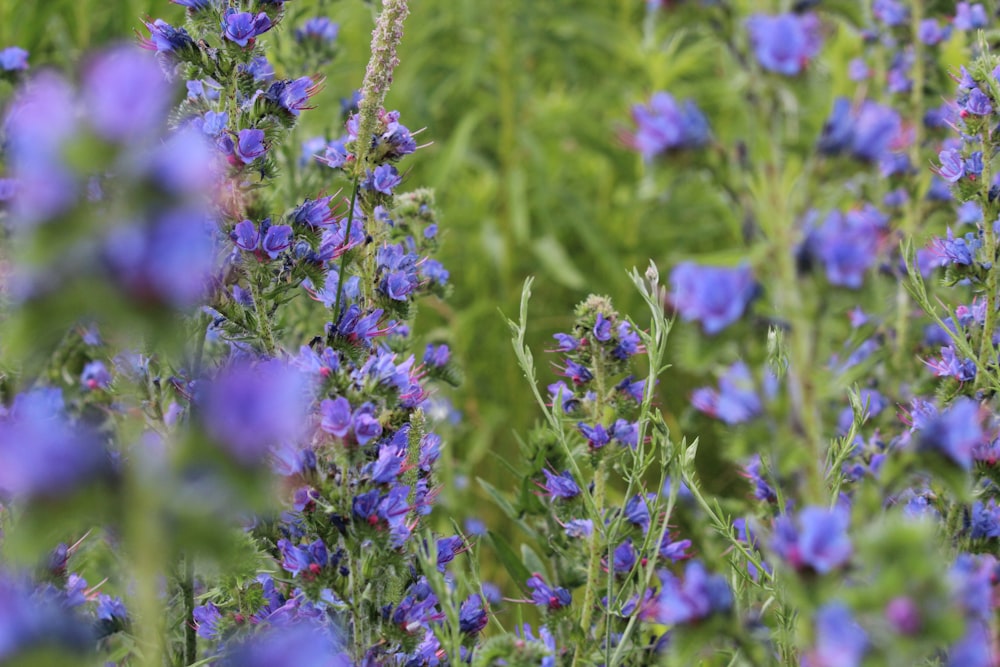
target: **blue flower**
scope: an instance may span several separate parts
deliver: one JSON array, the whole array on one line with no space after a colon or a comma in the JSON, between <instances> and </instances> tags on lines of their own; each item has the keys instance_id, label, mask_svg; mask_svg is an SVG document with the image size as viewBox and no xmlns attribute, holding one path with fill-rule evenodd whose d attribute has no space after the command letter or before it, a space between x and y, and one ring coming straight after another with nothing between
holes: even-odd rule
<instances>
[{"instance_id":1,"label":"blue flower","mask_svg":"<svg viewBox=\"0 0 1000 667\"><path fill-rule=\"evenodd\" d=\"M16 46L12 46L0 50L0 70L7 71L22 71L28 69L28 51Z\"/></svg>"},{"instance_id":2,"label":"blue flower","mask_svg":"<svg viewBox=\"0 0 1000 667\"><path fill-rule=\"evenodd\" d=\"M686 565L683 581L667 570L659 570L661 589L651 606L642 612L644 617L665 625L679 625L701 621L713 615L727 612L732 608L733 600L732 593L724 577L709 574L701 562L693 560Z\"/></svg>"},{"instance_id":3,"label":"blue flower","mask_svg":"<svg viewBox=\"0 0 1000 667\"><path fill-rule=\"evenodd\" d=\"M761 414L763 406L755 390L753 379L746 364L741 361L732 365L720 378L718 390L708 387L696 389L691 398L692 405L697 409L728 424L737 424L747 422Z\"/></svg>"},{"instance_id":4,"label":"blue flower","mask_svg":"<svg viewBox=\"0 0 1000 667\"><path fill-rule=\"evenodd\" d=\"M368 178L365 183L365 187L370 190L374 190L383 194L392 195L394 188L402 182L402 177L394 166L385 164L376 167L373 172L370 172Z\"/></svg>"},{"instance_id":5,"label":"blue flower","mask_svg":"<svg viewBox=\"0 0 1000 667\"><path fill-rule=\"evenodd\" d=\"M555 474L544 468L542 471L546 478L546 482L538 485L545 491L545 494L555 499L570 499L579 495L581 491L570 471L566 470L559 474Z\"/></svg>"},{"instance_id":6,"label":"blue flower","mask_svg":"<svg viewBox=\"0 0 1000 667\"><path fill-rule=\"evenodd\" d=\"M677 149L694 148L705 144L709 137L708 124L698 107L689 99L680 107L670 94L663 92L657 92L652 96L648 105L635 105L632 109L632 116L636 126L635 133L626 137L627 143L648 161L665 152Z\"/></svg>"},{"instance_id":7,"label":"blue flower","mask_svg":"<svg viewBox=\"0 0 1000 667\"><path fill-rule=\"evenodd\" d=\"M806 507L798 513L794 520L786 514L775 519L773 540L771 545L775 552L797 570L810 569L823 575L844 565L850 560L853 550L847 531L849 518L845 510L838 508Z\"/></svg>"},{"instance_id":8,"label":"blue flower","mask_svg":"<svg viewBox=\"0 0 1000 667\"><path fill-rule=\"evenodd\" d=\"M670 276L672 288L671 298L673 305L685 321L697 321L701 323L705 332L709 334L717 333L739 319L758 290L751 269L746 265L733 268L723 267L700 266L691 262L683 262L675 267Z\"/></svg>"},{"instance_id":9,"label":"blue flower","mask_svg":"<svg viewBox=\"0 0 1000 667\"><path fill-rule=\"evenodd\" d=\"M819 51L821 44L819 29L819 22L815 15L809 13L800 15L792 14L784 14L775 16L757 15L751 16L747 21L747 26L756 57L763 68L786 76L793 76L799 74Z\"/></svg>"},{"instance_id":10,"label":"blue flower","mask_svg":"<svg viewBox=\"0 0 1000 667\"><path fill-rule=\"evenodd\" d=\"M209 385L204 396L202 414L207 432L241 465L250 465L262 462L270 449L281 443L297 442L305 427L308 391L304 378L298 371L275 359L255 364L238 362L223 369Z\"/></svg>"},{"instance_id":11,"label":"blue flower","mask_svg":"<svg viewBox=\"0 0 1000 667\"><path fill-rule=\"evenodd\" d=\"M974 449L983 442L986 437L982 425L980 405L974 400L964 397L960 397L953 402L949 408L931 418L919 428L918 450L938 453L965 470L970 470L972 466Z\"/></svg>"},{"instance_id":12,"label":"blue flower","mask_svg":"<svg viewBox=\"0 0 1000 667\"><path fill-rule=\"evenodd\" d=\"M547 585L541 575L536 573L531 576L527 581L527 586L531 591L532 602L536 605L550 611L556 611L570 605L571 601L571 593L567 589L560 587L551 587Z\"/></svg>"},{"instance_id":13,"label":"blue flower","mask_svg":"<svg viewBox=\"0 0 1000 667\"><path fill-rule=\"evenodd\" d=\"M56 497L68 494L105 473L110 468L108 455L97 438L85 425L75 423L66 415L61 389L40 388L18 395L5 415L0 411L0 498L22 499L40 497Z\"/></svg>"},{"instance_id":14,"label":"blue flower","mask_svg":"<svg viewBox=\"0 0 1000 667\"><path fill-rule=\"evenodd\" d=\"M848 608L839 602L833 602L822 606L815 614L815 640L813 648L803 657L803 667L860 667L868 645L867 633L853 618Z\"/></svg>"},{"instance_id":15,"label":"blue flower","mask_svg":"<svg viewBox=\"0 0 1000 667\"><path fill-rule=\"evenodd\" d=\"M328 17L322 16L318 16L307 19L300 27L295 29L294 34L296 41L301 42L308 40L314 40L318 42L322 42L331 43L336 40L339 30L338 24L331 21Z\"/></svg>"},{"instance_id":16,"label":"blue flower","mask_svg":"<svg viewBox=\"0 0 1000 667\"><path fill-rule=\"evenodd\" d=\"M260 12L255 17L252 13L240 12L236 8L229 7L223 15L222 22L223 37L242 47L252 46L255 38L271 29L272 24L266 13Z\"/></svg>"}]
</instances>

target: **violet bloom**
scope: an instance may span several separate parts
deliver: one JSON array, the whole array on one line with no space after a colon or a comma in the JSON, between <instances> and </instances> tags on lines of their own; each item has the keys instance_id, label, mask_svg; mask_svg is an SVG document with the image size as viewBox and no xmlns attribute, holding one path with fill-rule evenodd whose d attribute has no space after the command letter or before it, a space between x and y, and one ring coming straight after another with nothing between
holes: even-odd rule
<instances>
[{"instance_id":1,"label":"violet bloom","mask_svg":"<svg viewBox=\"0 0 1000 667\"><path fill-rule=\"evenodd\" d=\"M102 361L90 361L84 368L81 375L81 384L86 388L90 390L103 389L107 389L111 382L111 375Z\"/></svg>"},{"instance_id":2,"label":"violet bloom","mask_svg":"<svg viewBox=\"0 0 1000 667\"><path fill-rule=\"evenodd\" d=\"M757 287L750 267L745 265L733 268L723 267L701 266L691 262L683 262L675 267L670 276L672 286L671 301L684 321L700 321L704 330L709 335L717 333L739 319L756 293Z\"/></svg>"},{"instance_id":3,"label":"violet bloom","mask_svg":"<svg viewBox=\"0 0 1000 667\"><path fill-rule=\"evenodd\" d=\"M32 224L50 219L65 211L75 201L77 186L76 177L63 160L63 148L77 133L78 109L73 88L61 77L50 71L46 71L33 78L31 85L21 89L10 105L1 129L6 141L5 152L17 184L12 203L12 221L16 224Z\"/></svg>"},{"instance_id":4,"label":"violet bloom","mask_svg":"<svg viewBox=\"0 0 1000 667\"><path fill-rule=\"evenodd\" d=\"M918 39L925 44L931 46L937 45L946 40L950 35L950 27L947 26L943 27L934 18L929 18L921 21L918 30Z\"/></svg>"},{"instance_id":5,"label":"violet bloom","mask_svg":"<svg viewBox=\"0 0 1000 667\"><path fill-rule=\"evenodd\" d=\"M315 83L311 77L301 77L294 80L275 81L264 94L264 98L277 105L294 116L298 116L302 110L312 108L307 106L308 101L321 87L322 79Z\"/></svg>"},{"instance_id":6,"label":"violet bloom","mask_svg":"<svg viewBox=\"0 0 1000 667\"><path fill-rule=\"evenodd\" d=\"M91 623L73 612L55 596L33 590L26 580L18 579L0 572L0 664L21 663L16 659L23 654L29 664L36 664L39 656L37 649L50 650L55 647L69 651L84 661L88 651L93 649L95 638Z\"/></svg>"},{"instance_id":7,"label":"violet bloom","mask_svg":"<svg viewBox=\"0 0 1000 667\"><path fill-rule=\"evenodd\" d=\"M786 513L775 520L773 537L771 547L782 558L797 570L811 569L820 574L824 574L842 566L850 560L853 548L847 532L849 519L846 511L840 508L830 509L819 507L806 507L800 511L794 520Z\"/></svg>"},{"instance_id":8,"label":"violet bloom","mask_svg":"<svg viewBox=\"0 0 1000 667\"><path fill-rule=\"evenodd\" d=\"M320 42L331 43L336 40L339 30L338 24L331 21L328 17L322 16L317 16L307 20L299 27L295 29L294 34L296 41L301 43L307 40L313 40Z\"/></svg>"},{"instance_id":9,"label":"violet bloom","mask_svg":"<svg viewBox=\"0 0 1000 667\"><path fill-rule=\"evenodd\" d=\"M488 622L488 616L484 607L484 602L482 596L473 594L469 596L462 604L459 611L459 621L460 631L466 635L475 636L484 629Z\"/></svg>"},{"instance_id":10,"label":"violet bloom","mask_svg":"<svg viewBox=\"0 0 1000 667\"><path fill-rule=\"evenodd\" d=\"M803 667L860 667L868 645L867 633L853 618L848 608L839 602L825 604L817 611L815 619L815 645L803 658Z\"/></svg>"},{"instance_id":11,"label":"violet bloom","mask_svg":"<svg viewBox=\"0 0 1000 667\"><path fill-rule=\"evenodd\" d=\"M214 224L200 210L179 209L166 212L149 226L130 225L113 231L105 243L105 259L122 289L140 301L167 304L183 309L199 301L205 294L215 267L215 251L211 231Z\"/></svg>"},{"instance_id":12,"label":"violet bloom","mask_svg":"<svg viewBox=\"0 0 1000 667\"><path fill-rule=\"evenodd\" d=\"M941 166L936 170L939 176L950 183L954 183L960 180L964 175L964 162L960 152L956 150L948 149L940 152L938 157Z\"/></svg>"},{"instance_id":13,"label":"violet bloom","mask_svg":"<svg viewBox=\"0 0 1000 667\"><path fill-rule=\"evenodd\" d=\"M235 155L245 164L249 164L258 158L263 156L267 152L267 148L264 142L265 136L264 131L257 129L244 129L239 132L234 148Z\"/></svg>"},{"instance_id":14,"label":"violet bloom","mask_svg":"<svg viewBox=\"0 0 1000 667\"><path fill-rule=\"evenodd\" d=\"M12 46L4 49L0 50L0 70L7 71L23 71L28 69L28 60L29 52L19 47Z\"/></svg>"},{"instance_id":15,"label":"violet bloom","mask_svg":"<svg viewBox=\"0 0 1000 667\"><path fill-rule=\"evenodd\" d=\"M968 2L959 2L956 6L956 11L953 24L956 29L966 31L987 27L988 22L987 14L982 4L978 3L970 5Z\"/></svg>"},{"instance_id":16,"label":"violet bloom","mask_svg":"<svg viewBox=\"0 0 1000 667\"><path fill-rule=\"evenodd\" d=\"M855 158L869 162L877 162L885 158L902 125L898 113L890 107L883 106L869 100L864 101L859 107L853 109L848 98L836 98L830 115L824 126L817 147L822 154L835 155L845 152L851 153Z\"/></svg>"},{"instance_id":17,"label":"violet bloom","mask_svg":"<svg viewBox=\"0 0 1000 667\"><path fill-rule=\"evenodd\" d=\"M658 572L662 588L651 606L642 614L648 619L666 625L678 625L697 622L716 614L726 613L731 609L733 602L732 593L724 577L710 574L701 562L693 560L686 565L683 581L665 569Z\"/></svg>"},{"instance_id":18,"label":"violet bloom","mask_svg":"<svg viewBox=\"0 0 1000 667\"><path fill-rule=\"evenodd\" d=\"M291 227L287 225L274 225L268 227L261 242L261 250L271 259L276 259L280 253L290 246L293 235L293 231Z\"/></svg>"},{"instance_id":19,"label":"violet bloom","mask_svg":"<svg viewBox=\"0 0 1000 667\"><path fill-rule=\"evenodd\" d=\"M919 430L918 450L937 453L967 471L972 467L974 449L987 438L982 425L982 416L979 403L966 397L959 397L945 410L929 419Z\"/></svg>"},{"instance_id":20,"label":"violet bloom","mask_svg":"<svg viewBox=\"0 0 1000 667\"><path fill-rule=\"evenodd\" d=\"M339 438L345 438L350 429L351 423L351 407L347 399L343 397L338 397L334 400L328 399L324 399L320 406L321 421L320 426L322 430Z\"/></svg>"},{"instance_id":21,"label":"violet bloom","mask_svg":"<svg viewBox=\"0 0 1000 667\"><path fill-rule=\"evenodd\" d=\"M107 471L109 464L108 455L93 432L84 425L73 422L66 414L61 389L39 388L17 396L7 414L0 417L0 498L23 499L64 496Z\"/></svg>"},{"instance_id":22,"label":"violet bloom","mask_svg":"<svg viewBox=\"0 0 1000 667\"><path fill-rule=\"evenodd\" d=\"M202 414L207 432L217 441L242 465L253 465L263 461L271 448L283 443L296 442L302 434L306 419L306 409L308 404L307 385L302 374L278 360L271 360L255 364L240 362L222 370L206 389Z\"/></svg>"},{"instance_id":23,"label":"violet bloom","mask_svg":"<svg viewBox=\"0 0 1000 667\"><path fill-rule=\"evenodd\" d=\"M555 499L570 499L578 496L581 491L570 471L566 470L559 474L555 474L546 469L541 470L547 479L544 484L539 483L539 486L545 491L545 495Z\"/></svg>"},{"instance_id":24,"label":"violet bloom","mask_svg":"<svg viewBox=\"0 0 1000 667\"><path fill-rule=\"evenodd\" d=\"M176 56L195 51L199 48L186 30L182 28L178 29L160 19L156 19L153 23L143 22L150 33L150 39L141 39L139 43L142 48L155 51L159 54L165 54L169 56Z\"/></svg>"},{"instance_id":25,"label":"violet bloom","mask_svg":"<svg viewBox=\"0 0 1000 667\"><path fill-rule=\"evenodd\" d=\"M823 262L830 284L856 289L861 287L866 272L875 264L880 240L888 219L874 207L869 206L863 209L850 211L845 214L832 210L820 227L811 233L806 242L807 250Z\"/></svg>"},{"instance_id":26,"label":"violet bloom","mask_svg":"<svg viewBox=\"0 0 1000 667\"><path fill-rule=\"evenodd\" d=\"M223 32L223 37L244 48L253 43L254 39L272 28L272 24L266 13L260 12L255 17L252 13L240 12L236 8L229 7L223 15L221 25Z\"/></svg>"},{"instance_id":27,"label":"violet bloom","mask_svg":"<svg viewBox=\"0 0 1000 667\"><path fill-rule=\"evenodd\" d=\"M358 408L354 413L353 418L353 423L355 438L359 445L363 446L372 440L381 436L383 429L380 421L374 413L374 408L371 404L367 403Z\"/></svg>"},{"instance_id":28,"label":"violet bloom","mask_svg":"<svg viewBox=\"0 0 1000 667\"><path fill-rule=\"evenodd\" d=\"M744 362L740 361L731 366L720 379L718 390L708 387L703 387L695 390L691 398L692 405L697 409L728 424L737 424L747 422L761 414L763 406L755 390L753 379L748 368Z\"/></svg>"},{"instance_id":29,"label":"violet bloom","mask_svg":"<svg viewBox=\"0 0 1000 667\"><path fill-rule=\"evenodd\" d=\"M665 152L677 149L694 148L705 144L709 136L708 124L698 107L688 99L681 107L667 92L657 92L652 96L648 105L639 104L632 107L632 116L636 126L636 132L626 138L630 146L641 154L647 162Z\"/></svg>"},{"instance_id":30,"label":"violet bloom","mask_svg":"<svg viewBox=\"0 0 1000 667\"><path fill-rule=\"evenodd\" d=\"M571 593L567 589L560 587L550 587L546 584L541 575L536 573L531 576L527 581L527 586L531 591L532 602L536 605L550 611L556 611L567 606L571 603Z\"/></svg>"},{"instance_id":31,"label":"violet bloom","mask_svg":"<svg viewBox=\"0 0 1000 667\"><path fill-rule=\"evenodd\" d=\"M959 105L963 112L978 116L987 116L991 114L993 109L990 98L981 91L978 87L974 87L963 101L959 101Z\"/></svg>"},{"instance_id":32,"label":"violet bloom","mask_svg":"<svg viewBox=\"0 0 1000 667\"><path fill-rule=\"evenodd\" d=\"M384 164L378 166L370 173L365 185L366 189L371 189L386 195L393 195L393 189L402 182L402 177L394 166Z\"/></svg>"},{"instance_id":33,"label":"violet bloom","mask_svg":"<svg viewBox=\"0 0 1000 667\"><path fill-rule=\"evenodd\" d=\"M301 616L278 625L274 623L264 624L264 629L236 643L229 643L222 657L216 664L221 667L352 667L353 663L339 644L333 629L313 618Z\"/></svg>"},{"instance_id":34,"label":"violet bloom","mask_svg":"<svg viewBox=\"0 0 1000 667\"><path fill-rule=\"evenodd\" d=\"M751 16L746 23L757 60L764 69L788 76L794 76L802 72L810 60L819 52L821 44L818 19L814 14L809 13L801 15L785 14L775 16L759 15Z\"/></svg>"},{"instance_id":35,"label":"violet bloom","mask_svg":"<svg viewBox=\"0 0 1000 667\"><path fill-rule=\"evenodd\" d=\"M126 45L103 53L90 63L84 72L82 96L87 112L86 117L99 135L108 140L118 142L133 142L142 138L153 138L165 124L168 107L171 103L172 91L163 76L161 69L149 55L131 45Z\"/></svg>"}]
</instances>

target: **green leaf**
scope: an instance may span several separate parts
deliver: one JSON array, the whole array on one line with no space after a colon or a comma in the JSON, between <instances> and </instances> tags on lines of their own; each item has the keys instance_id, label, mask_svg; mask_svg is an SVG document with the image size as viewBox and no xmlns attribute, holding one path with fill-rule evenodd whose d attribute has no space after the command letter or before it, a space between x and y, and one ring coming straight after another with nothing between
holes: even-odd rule
<instances>
[{"instance_id":1,"label":"green leaf","mask_svg":"<svg viewBox=\"0 0 1000 667\"><path fill-rule=\"evenodd\" d=\"M516 520L519 518L515 509L511 504L498 489L484 479L477 477L478 483L486 492L500 509L510 518Z\"/></svg>"},{"instance_id":2,"label":"green leaf","mask_svg":"<svg viewBox=\"0 0 1000 667\"><path fill-rule=\"evenodd\" d=\"M496 551L498 558L510 575L512 579L526 596L530 596L530 591L527 587L527 581L530 577L532 573L517 555L509 543L501 536L493 531L489 531L488 535Z\"/></svg>"}]
</instances>

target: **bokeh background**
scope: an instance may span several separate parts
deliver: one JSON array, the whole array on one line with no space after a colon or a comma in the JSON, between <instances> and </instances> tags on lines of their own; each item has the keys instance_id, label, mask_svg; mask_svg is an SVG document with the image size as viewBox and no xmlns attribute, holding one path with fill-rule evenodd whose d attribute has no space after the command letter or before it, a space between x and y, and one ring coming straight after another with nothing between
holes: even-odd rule
<instances>
[{"instance_id":1,"label":"bokeh background","mask_svg":"<svg viewBox=\"0 0 1000 667\"><path fill-rule=\"evenodd\" d=\"M612 296L620 310L644 321L640 301L625 271L654 261L664 275L680 259L740 246L740 215L707 187L708 179L681 164L656 177L626 145L630 106L666 89L679 98L694 97L709 118L738 118L741 101L719 72L711 72L711 42L654 31L643 0L412 0L396 78L386 103L410 129L427 128L417 138L428 145L402 165L408 170L404 187L431 187L436 191L444 236L443 262L450 271L455 292L447 302L424 304L417 323L421 333L450 343L465 372L464 384L451 395L463 418L449 442L443 505L457 522L474 515L495 529L511 530L474 479L478 476L505 490L521 483L504 461L516 464L518 441L539 417L514 358L503 314L516 317L523 281L535 275L529 328L542 383L554 382L555 374L542 350L552 346L552 333L570 328L573 307L591 292ZM176 25L183 23L183 8L161 0L48 0L36 2L0 1L0 46L17 45L30 50L33 67L46 62L71 70L88 51L113 40L134 39L143 18L158 17ZM340 101L361 84L376 5L360 0L295 0L288 5L291 28L312 16L327 15L340 24L338 57L321 71L327 84L296 130L299 141L318 135L340 136ZM685 430L696 417L686 406L690 389L700 378L679 368L660 383L660 398L670 424ZM724 492L744 494L737 474L721 469L705 476ZM281 54L297 48L288 27L267 36ZM676 354L685 354L697 332L675 331ZM714 466L710 434L704 436L700 465ZM482 570L485 578L504 578L485 557ZM282 71L278 57L278 76L295 77L309 72Z\"/></svg>"}]
</instances>

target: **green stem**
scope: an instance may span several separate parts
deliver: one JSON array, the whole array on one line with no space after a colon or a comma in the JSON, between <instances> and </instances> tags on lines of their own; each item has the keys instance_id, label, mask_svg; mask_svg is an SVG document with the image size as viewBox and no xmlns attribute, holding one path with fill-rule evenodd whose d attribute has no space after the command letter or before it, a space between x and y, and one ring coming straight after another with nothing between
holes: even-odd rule
<instances>
[{"instance_id":1,"label":"green stem","mask_svg":"<svg viewBox=\"0 0 1000 667\"><path fill-rule=\"evenodd\" d=\"M601 575L602 540L603 532L602 521L606 490L606 459L602 457L595 472L593 499L598 513L594 516L594 527L589 546L589 556L587 572L587 580L584 590L584 598L580 625L585 637L589 637L590 627L596 602L596 596ZM583 641L577 646L572 665L576 667L580 662L589 647L589 641Z\"/></svg>"},{"instance_id":2,"label":"green stem","mask_svg":"<svg viewBox=\"0 0 1000 667\"><path fill-rule=\"evenodd\" d=\"M921 150L923 142L924 125L920 116L923 105L923 92L925 77L925 67L922 43L918 37L920 24L923 19L923 9L922 2L916 2L911 5L911 30L913 37L911 42L914 53L914 64L912 70L912 84L910 102L914 139L909 148L909 159L911 164L916 165L921 163ZM900 281L897 287L896 302L896 328L895 364L898 369L905 363L908 350L909 327L911 299L904 281ZM907 202L901 228L903 240L914 239L922 215L923 197L921 192L912 192Z\"/></svg>"},{"instance_id":3,"label":"green stem","mask_svg":"<svg viewBox=\"0 0 1000 667\"><path fill-rule=\"evenodd\" d=\"M354 179L350 204L344 240L345 246L349 243L354 217L356 201L360 186L360 182L359 173L356 171ZM337 292L333 311L335 320L339 317L340 309L341 295L343 291L344 280L347 262L347 251L341 257L337 287Z\"/></svg>"},{"instance_id":4,"label":"green stem","mask_svg":"<svg viewBox=\"0 0 1000 667\"><path fill-rule=\"evenodd\" d=\"M985 289L986 305L985 317L981 336L977 364L978 370L976 375L975 386L977 390L983 390L991 375L985 370L995 363L993 336L997 321L996 317L998 284L996 263L997 257L997 237L992 220L996 219L995 211L989 202L989 192L992 182L992 160L994 147L990 128L987 124L983 131L985 135L982 140L983 168L981 179L983 198L983 251L985 255L984 261L990 263L991 267L987 272Z\"/></svg>"},{"instance_id":5,"label":"green stem","mask_svg":"<svg viewBox=\"0 0 1000 667\"><path fill-rule=\"evenodd\" d=\"M261 291L254 276L250 270L246 270L246 275L248 284L254 304L258 328L258 332L260 336L266 352L269 356L273 356L275 351L275 342L269 315L264 309L261 304L262 300Z\"/></svg>"},{"instance_id":6,"label":"green stem","mask_svg":"<svg viewBox=\"0 0 1000 667\"><path fill-rule=\"evenodd\" d=\"M185 664L189 665L197 661L197 637L194 616L194 564L192 556L188 553L184 555L185 569L181 587L183 596L185 613Z\"/></svg>"}]
</instances>

